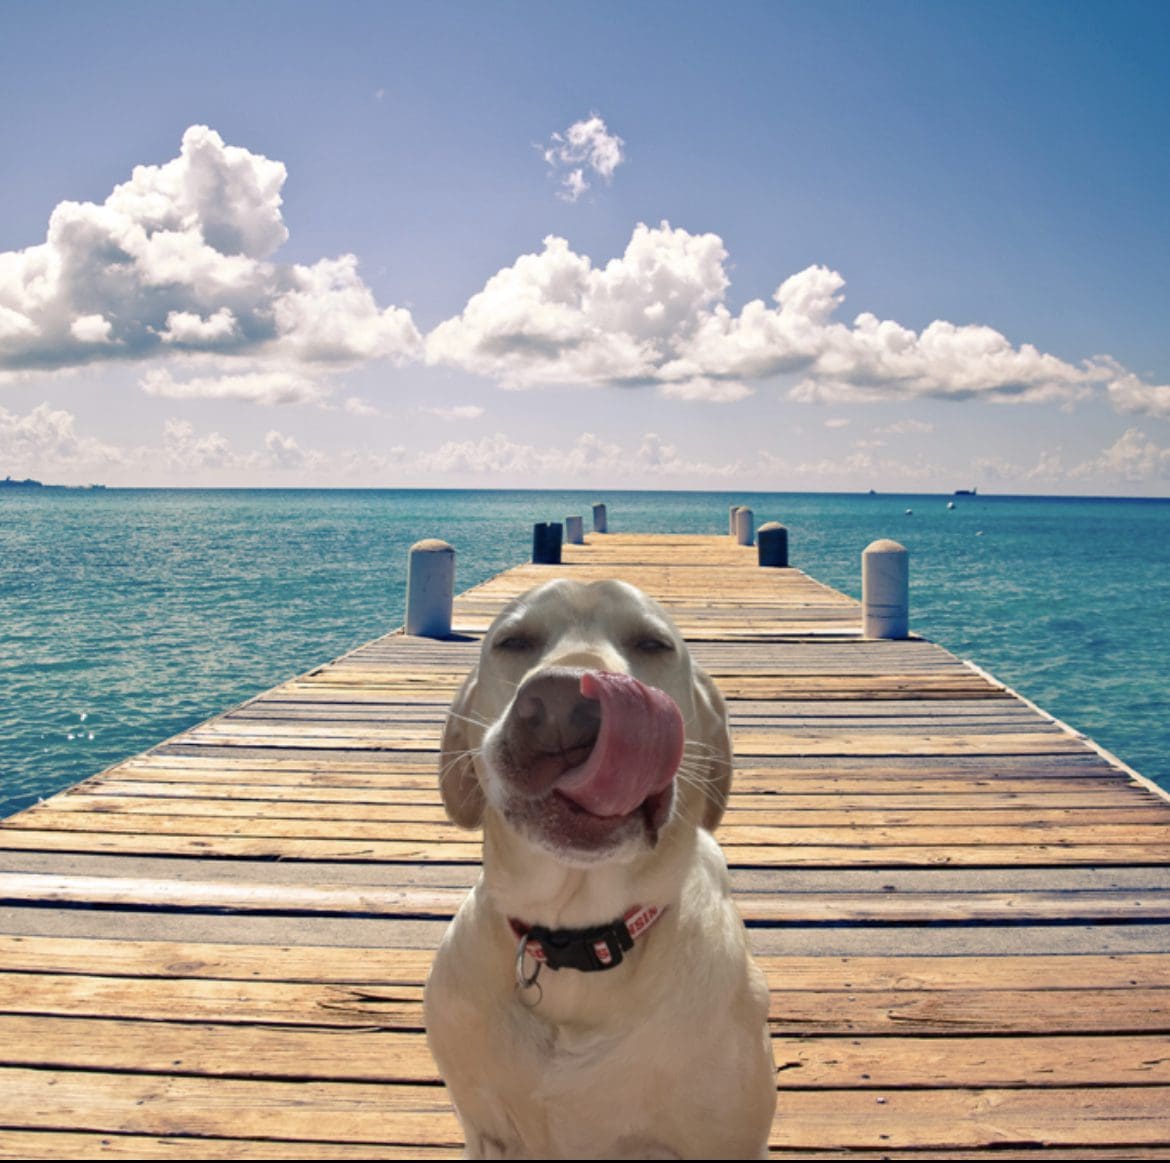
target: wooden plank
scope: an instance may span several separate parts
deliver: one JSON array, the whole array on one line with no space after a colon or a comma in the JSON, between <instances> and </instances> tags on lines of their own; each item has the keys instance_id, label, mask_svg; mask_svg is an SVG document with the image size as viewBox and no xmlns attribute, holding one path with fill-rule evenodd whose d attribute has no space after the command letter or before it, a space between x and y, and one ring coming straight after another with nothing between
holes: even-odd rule
<instances>
[{"instance_id":1,"label":"wooden plank","mask_svg":"<svg viewBox=\"0 0 1170 1163\"><path fill-rule=\"evenodd\" d=\"M967 833L964 844L949 842L875 845L876 837L854 832L845 843L825 844L820 837L786 844L740 844L724 838L723 850L732 866L763 868L865 868L1055 866L1118 866L1165 865L1166 847L1164 840L1073 843L1057 835L1014 843L983 842ZM75 852L152 856L196 856L228 858L410 863L478 863L482 854L480 839L447 839L436 843L359 839L315 839L282 835L270 836L208 835L160 832L154 834L13 828L0 831L0 851Z\"/></svg>"},{"instance_id":2,"label":"wooden plank","mask_svg":"<svg viewBox=\"0 0 1170 1163\"><path fill-rule=\"evenodd\" d=\"M0 1012L14 1014L51 1014L165 1021L215 1022L228 1024L277 1023L293 1026L369 1027L414 1031L422 1030L422 989L414 985L262 982L197 978L147 979L61 974L47 975L0 972Z\"/></svg>"},{"instance_id":3,"label":"wooden plank","mask_svg":"<svg viewBox=\"0 0 1170 1163\"><path fill-rule=\"evenodd\" d=\"M850 810L874 807L884 811L922 810L1011 809L1020 811L1077 810L1099 811L1131 804L1150 811L1149 796L1137 787L1104 786L1085 788L1076 780L1037 788L1033 781L1010 789L1000 785L972 791L970 781L953 781L943 786L926 784L893 792L890 780L879 784L822 790L805 789L758 792L730 789L736 813L778 810L786 812L827 809ZM207 799L272 804L380 804L408 814L430 807L443 814L436 778L433 788L385 787L385 781L359 787L300 783L293 777L285 783L264 781L209 783L192 780L171 782L104 778L74 788L68 796L55 797L54 806L66 810L94 810L85 800L89 795L118 800L121 811L136 798L158 801Z\"/></svg>"},{"instance_id":4,"label":"wooden plank","mask_svg":"<svg viewBox=\"0 0 1170 1163\"><path fill-rule=\"evenodd\" d=\"M1163 822L1145 823L1093 824L1047 820L1033 815L1012 824L981 825L976 832L971 823L958 820L940 824L867 824L863 813L855 822L820 825L812 812L810 820L791 819L787 826L740 823L738 819L726 819L719 832L727 848L750 846L772 847L810 844L851 846L864 845L884 848L924 846L948 848L969 845L1054 844L1064 846L1141 845L1170 846L1170 813L1162 813ZM447 822L423 823L401 822L392 826L360 819L343 821L247 815L135 815L124 819L110 812L72 812L45 805L32 808L9 821L8 831L117 833L129 828L169 836L285 838L303 840L325 840L339 834L352 841L390 842L411 842L438 850L442 845L463 835Z\"/></svg>"},{"instance_id":5,"label":"wooden plank","mask_svg":"<svg viewBox=\"0 0 1170 1163\"><path fill-rule=\"evenodd\" d=\"M1170 1095L1165 1087L1101 1087L1081 1089L925 1090L899 1090L875 1096L872 1092L785 1092L773 1129L771 1144L799 1150L823 1145L828 1137L839 1148L862 1149L966 1150L991 1147L1011 1151L1021 1144L1091 1148L1101 1145L1166 1146L1170 1141L1170 1124L1166 1116Z\"/></svg>"},{"instance_id":6,"label":"wooden plank","mask_svg":"<svg viewBox=\"0 0 1170 1163\"><path fill-rule=\"evenodd\" d=\"M435 1084L440 1079L423 1034L364 1027L341 1031L311 1027L228 1026L197 1023L46 1016L0 1015L0 1065L249 1077ZM779 1089L861 1089L1109 1085L1170 1085L1170 1034L1124 1036L940 1037L773 1037Z\"/></svg>"},{"instance_id":7,"label":"wooden plank","mask_svg":"<svg viewBox=\"0 0 1170 1163\"><path fill-rule=\"evenodd\" d=\"M462 1158L462 1147L439 1147L416 1144L280 1141L264 1139L190 1137L173 1133L162 1136L75 1132L0 1129L0 1159L106 1159L110 1158L178 1160L295 1159L384 1159L421 1160Z\"/></svg>"},{"instance_id":8,"label":"wooden plank","mask_svg":"<svg viewBox=\"0 0 1170 1163\"><path fill-rule=\"evenodd\" d=\"M28 973L171 978L203 978L297 982L423 984L435 951L339 946L235 944L0 935L0 962L6 969ZM787 955L757 957L772 989L789 993L803 990L853 992L861 990L931 994L946 990L1032 990L1075 988L1086 990L1170 989L1170 958L1160 953L1116 953L1108 954L1052 955L839 957Z\"/></svg>"},{"instance_id":9,"label":"wooden plank","mask_svg":"<svg viewBox=\"0 0 1170 1163\"><path fill-rule=\"evenodd\" d=\"M47 904L67 903L90 906L156 907L230 910L240 912L283 912L450 919L466 897L466 888L385 888L339 885L167 881L108 876L71 876L0 872L0 901ZM833 923L950 924L996 921L1003 923L1081 923L1170 919L1170 889L1141 890L1032 892L790 893L780 896L759 892L739 897L739 912L751 923L800 925Z\"/></svg>"},{"instance_id":10,"label":"wooden plank","mask_svg":"<svg viewBox=\"0 0 1170 1163\"><path fill-rule=\"evenodd\" d=\"M827 1037L775 1038L773 1044L780 1089L863 1089L884 1091L895 1087L914 1089L1169 1085L1170 1081L1170 1035L1117 1035L1111 1032L1107 1036L951 1037Z\"/></svg>"},{"instance_id":11,"label":"wooden plank","mask_svg":"<svg viewBox=\"0 0 1170 1163\"><path fill-rule=\"evenodd\" d=\"M1006 800L997 806L989 796L963 802L948 797L932 804L921 801L899 804L870 797L853 805L842 797L814 802L796 797L737 799L735 821L760 827L809 826L819 828L838 826L923 826L941 824L983 828L996 825L1055 826L1067 823L1120 824L1165 824L1167 816L1161 806L1136 797L1128 804L1121 800L1105 807L1095 798L1091 816L1059 803L1020 805ZM55 797L51 810L112 817L158 815L180 818L187 815L274 820L348 821L394 825L394 834L407 839L414 824L447 827L449 822L441 803L370 803L363 797L336 797L305 801L282 796L271 798L207 795L101 795L95 802L92 788L88 793ZM28 816L31 823L41 818L43 807Z\"/></svg>"},{"instance_id":12,"label":"wooden plank","mask_svg":"<svg viewBox=\"0 0 1170 1163\"><path fill-rule=\"evenodd\" d=\"M80 1129L133 1134L207 1136L301 1141L329 1141L457 1146L462 1142L460 1129L443 1089L429 1086L239 1080L151 1074L120 1074L0 1068L0 1127L56 1130L65 1125Z\"/></svg>"},{"instance_id":13,"label":"wooden plank","mask_svg":"<svg viewBox=\"0 0 1170 1163\"><path fill-rule=\"evenodd\" d=\"M69 903L93 906L139 906L199 909L224 909L242 912L340 913L350 915L438 917L451 918L466 895L467 889L357 887L345 885L328 886L308 884L236 883L217 881L173 881L110 876L92 877L16 873L0 873L0 901L55 903Z\"/></svg>"},{"instance_id":14,"label":"wooden plank","mask_svg":"<svg viewBox=\"0 0 1170 1163\"><path fill-rule=\"evenodd\" d=\"M183 942L17 936L0 934L0 962L6 969L34 974L87 974L149 978L207 978L296 982L369 983L423 985L435 951L339 946L231 944L187 941ZM1141 973L1144 977L1153 969L1140 960L1118 970L1122 973Z\"/></svg>"},{"instance_id":15,"label":"wooden plank","mask_svg":"<svg viewBox=\"0 0 1170 1163\"><path fill-rule=\"evenodd\" d=\"M919 994L903 991L858 991L854 993L780 990L773 993L769 1018L774 1030L784 1033L874 1035L888 1034L951 1035L958 1033L1009 1034L1149 1034L1170 1032L1170 991L1132 988L1112 990L1088 989L951 990Z\"/></svg>"},{"instance_id":16,"label":"wooden plank","mask_svg":"<svg viewBox=\"0 0 1170 1163\"><path fill-rule=\"evenodd\" d=\"M422 1033L387 1030L369 1026L343 1030L288 1026L247 1026L191 1022L0 1014L0 1066L119 1071L252 1078L437 1085L441 1080Z\"/></svg>"},{"instance_id":17,"label":"wooden plank","mask_svg":"<svg viewBox=\"0 0 1170 1163\"><path fill-rule=\"evenodd\" d=\"M291 1026L376 1027L403 1031L422 1030L422 989L407 985L267 982L184 978L147 980L93 975L0 973L0 1013L78 1016L234 1024L277 1023ZM1170 1032L1170 990L1132 988L1111 990L1089 989L946 990L931 994L896 991L776 990L771 997L770 1022L778 1033L892 1034L1019 1033L1077 1034L1119 1032L1150 1034Z\"/></svg>"},{"instance_id":18,"label":"wooden plank","mask_svg":"<svg viewBox=\"0 0 1170 1163\"><path fill-rule=\"evenodd\" d=\"M289 1141L385 1142L390 1119L396 1139L405 1144L458 1146L459 1128L440 1088L352 1083L283 1082L13 1069L0 1070L0 1123L19 1128L56 1129L65 1117L84 1129L136 1134L168 1134L177 1125L188 1135L265 1138ZM1067 1089L903 1090L877 1096L867 1091L787 1091L773 1126L771 1145L793 1149L822 1144L828 1127L837 1146L854 1149L897 1148L963 1149L1023 1143L1084 1147L1115 1144L1120 1134L1130 1145L1166 1145L1170 1133L1165 1116L1170 1087Z\"/></svg>"}]
</instances>

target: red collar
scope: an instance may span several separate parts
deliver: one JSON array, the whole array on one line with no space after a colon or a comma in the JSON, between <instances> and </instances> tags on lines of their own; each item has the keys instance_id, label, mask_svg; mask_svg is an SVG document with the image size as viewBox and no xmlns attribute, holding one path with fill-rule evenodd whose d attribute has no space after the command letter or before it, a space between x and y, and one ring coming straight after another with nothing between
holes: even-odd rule
<instances>
[{"instance_id":1,"label":"red collar","mask_svg":"<svg viewBox=\"0 0 1170 1163\"><path fill-rule=\"evenodd\" d=\"M649 906L635 906L622 917L605 925L581 929L563 929L551 930L542 926L530 926L514 918L508 918L514 937L525 942L522 950L540 965L547 964L550 969L572 968L587 972L613 968L622 962L624 953L632 948L634 941L643 936L665 911L665 907Z\"/></svg>"}]
</instances>

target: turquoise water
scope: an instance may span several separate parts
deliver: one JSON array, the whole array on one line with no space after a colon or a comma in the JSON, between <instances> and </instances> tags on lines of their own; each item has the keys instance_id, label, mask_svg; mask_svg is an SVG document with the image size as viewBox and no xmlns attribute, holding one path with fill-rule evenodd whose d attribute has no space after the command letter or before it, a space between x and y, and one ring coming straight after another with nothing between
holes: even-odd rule
<instances>
[{"instance_id":1,"label":"turquoise water","mask_svg":"<svg viewBox=\"0 0 1170 1163\"><path fill-rule=\"evenodd\" d=\"M581 513L589 529L592 501L607 500L611 531L726 533L730 503L751 505L758 521L779 520L789 527L791 563L849 594L860 596L860 551L877 537L895 537L911 551L913 628L985 668L1164 786L1170 787L1170 661L1170 501L958 497L952 511L945 497L817 494L374 491L37 490L0 492L0 816L19 809L401 624L407 549L418 538L441 535L456 547L458 590L529 558L532 523Z\"/></svg>"}]
</instances>

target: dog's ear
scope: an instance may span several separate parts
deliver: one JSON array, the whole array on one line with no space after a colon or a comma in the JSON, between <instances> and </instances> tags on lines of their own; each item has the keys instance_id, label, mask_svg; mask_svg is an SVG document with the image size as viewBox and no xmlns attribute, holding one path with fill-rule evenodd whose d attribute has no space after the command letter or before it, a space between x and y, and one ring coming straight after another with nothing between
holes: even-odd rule
<instances>
[{"instance_id":1,"label":"dog's ear","mask_svg":"<svg viewBox=\"0 0 1170 1163\"><path fill-rule=\"evenodd\" d=\"M442 799L449 818L460 827L473 829L481 826L485 802L484 794L474 767L474 758L470 743L468 714L478 678L478 667L468 675L453 701L447 716L441 740L439 782Z\"/></svg>"},{"instance_id":2,"label":"dog's ear","mask_svg":"<svg viewBox=\"0 0 1170 1163\"><path fill-rule=\"evenodd\" d=\"M702 746L701 753L690 758L700 770L697 777L705 794L701 824L709 831L714 832L721 820L727 803L732 777L732 746L723 696L711 678L698 667L694 667L695 709L696 713L695 732L697 740Z\"/></svg>"}]
</instances>

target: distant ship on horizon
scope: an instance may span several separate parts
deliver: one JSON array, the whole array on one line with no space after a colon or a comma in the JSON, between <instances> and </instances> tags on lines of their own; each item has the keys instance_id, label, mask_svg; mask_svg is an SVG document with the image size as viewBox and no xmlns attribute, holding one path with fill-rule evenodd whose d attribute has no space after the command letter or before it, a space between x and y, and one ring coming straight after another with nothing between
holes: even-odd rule
<instances>
[{"instance_id":1,"label":"distant ship on horizon","mask_svg":"<svg viewBox=\"0 0 1170 1163\"><path fill-rule=\"evenodd\" d=\"M973 496L977 495L977 488L974 487L970 489L958 489L954 491L953 496Z\"/></svg>"}]
</instances>

